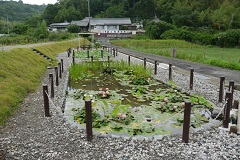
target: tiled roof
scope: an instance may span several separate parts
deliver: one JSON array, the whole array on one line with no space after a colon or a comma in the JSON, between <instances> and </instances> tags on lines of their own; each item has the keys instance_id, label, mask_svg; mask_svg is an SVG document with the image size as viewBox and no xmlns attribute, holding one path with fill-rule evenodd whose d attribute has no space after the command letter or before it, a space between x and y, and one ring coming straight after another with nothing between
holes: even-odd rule
<instances>
[{"instance_id":1,"label":"tiled roof","mask_svg":"<svg viewBox=\"0 0 240 160\"><path fill-rule=\"evenodd\" d=\"M130 18L92 18L91 16L90 20L90 24L95 26L96 25L131 25L131 21ZM84 22L89 22L89 17L86 17L82 20L80 21Z\"/></svg>"},{"instance_id":2,"label":"tiled roof","mask_svg":"<svg viewBox=\"0 0 240 160\"><path fill-rule=\"evenodd\" d=\"M48 26L51 27L57 27L55 26L60 27L65 27L71 24L67 22L63 22L65 23L53 23Z\"/></svg>"},{"instance_id":3,"label":"tiled roof","mask_svg":"<svg viewBox=\"0 0 240 160\"><path fill-rule=\"evenodd\" d=\"M88 26L88 21L72 21L71 24L75 24L76 25L85 27Z\"/></svg>"}]
</instances>

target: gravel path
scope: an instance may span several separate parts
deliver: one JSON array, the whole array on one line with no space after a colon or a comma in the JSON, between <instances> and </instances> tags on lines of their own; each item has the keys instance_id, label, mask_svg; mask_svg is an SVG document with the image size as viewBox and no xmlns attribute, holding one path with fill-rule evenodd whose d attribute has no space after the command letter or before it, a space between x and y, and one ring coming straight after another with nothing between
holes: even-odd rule
<instances>
[{"instance_id":1,"label":"gravel path","mask_svg":"<svg viewBox=\"0 0 240 160\"><path fill-rule=\"evenodd\" d=\"M44 117L43 105L42 86L28 96L26 98L17 111L10 119L6 126L0 127L0 150L6 156L5 159L15 160L31 160L35 159L44 160L55 160L64 159L68 160L103 159L120 159L124 160L131 159L141 160L148 159L154 160L155 159L212 159L240 159L240 154L238 150L240 146L240 136L234 135L216 128L212 128L194 133L190 132L190 144L185 144L181 142L181 135L177 135L165 137L161 140L137 140L133 137L127 138L116 138L100 136L95 136L92 142L86 142L85 131L80 130L68 124L60 110L64 102L67 85L68 75L66 68L70 66L72 59L67 57L66 53L60 53L58 59L64 59L64 71L62 79L60 79L60 86L55 87L55 97L53 101L55 105L50 106L52 116L48 118ZM218 87L213 85L206 81L194 78L194 82L195 86L193 92L199 93L206 97L213 102L217 102L217 93ZM173 80L186 91L189 77L183 74L179 74L177 67L174 72ZM166 81L167 75L166 69L159 67L157 78ZM42 84L48 84L48 73L54 73L52 69L48 69L42 80ZM235 92L234 98L239 100L239 92ZM118 58L125 58L123 54L119 54ZM138 63L137 58L134 62ZM221 107L221 104L215 104ZM153 67L149 63L148 66Z\"/></svg>"}]
</instances>

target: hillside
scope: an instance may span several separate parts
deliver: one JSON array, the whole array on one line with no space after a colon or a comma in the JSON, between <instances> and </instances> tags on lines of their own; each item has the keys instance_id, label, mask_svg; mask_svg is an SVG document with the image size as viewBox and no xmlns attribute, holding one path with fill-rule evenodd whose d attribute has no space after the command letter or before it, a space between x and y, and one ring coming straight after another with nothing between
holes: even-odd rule
<instances>
[{"instance_id":1,"label":"hillside","mask_svg":"<svg viewBox=\"0 0 240 160\"><path fill-rule=\"evenodd\" d=\"M17 2L15 1L4 1L0 0L0 18L5 19L7 19L7 16L9 21L22 21L33 16L34 15L38 15L42 14L44 10L47 7L44 5L36 5L24 4L21 0Z\"/></svg>"}]
</instances>

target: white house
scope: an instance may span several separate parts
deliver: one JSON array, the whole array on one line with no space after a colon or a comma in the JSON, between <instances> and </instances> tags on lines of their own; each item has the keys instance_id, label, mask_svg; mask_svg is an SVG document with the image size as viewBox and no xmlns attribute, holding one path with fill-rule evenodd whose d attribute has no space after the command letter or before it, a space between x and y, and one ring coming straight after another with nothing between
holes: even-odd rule
<instances>
[{"instance_id":1,"label":"white house","mask_svg":"<svg viewBox=\"0 0 240 160\"><path fill-rule=\"evenodd\" d=\"M89 23L90 25L90 32L95 33L95 36L100 37L120 37L118 38L125 37L130 37L133 35L137 34L137 26L133 25L132 24L130 18L94 18L90 17L86 17L82 20L78 21L73 21L70 23L67 22L63 23L54 23L48 26L50 27L52 31L65 30L66 30L67 26L73 24L77 25L81 28L81 32L84 32L89 31Z\"/></svg>"},{"instance_id":2,"label":"white house","mask_svg":"<svg viewBox=\"0 0 240 160\"><path fill-rule=\"evenodd\" d=\"M49 25L48 31L54 31L52 32L61 31L67 31L67 27L71 24L68 22L64 22L62 23L53 23Z\"/></svg>"}]
</instances>

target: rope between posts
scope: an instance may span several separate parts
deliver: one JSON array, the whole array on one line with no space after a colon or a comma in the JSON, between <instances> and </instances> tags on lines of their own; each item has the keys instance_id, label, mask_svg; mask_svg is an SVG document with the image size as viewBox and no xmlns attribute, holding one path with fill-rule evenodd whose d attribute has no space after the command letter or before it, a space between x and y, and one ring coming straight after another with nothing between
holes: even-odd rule
<instances>
[{"instance_id":1,"label":"rope between posts","mask_svg":"<svg viewBox=\"0 0 240 160\"><path fill-rule=\"evenodd\" d=\"M57 110L57 107L54 103L50 97L50 96L46 90L45 93L47 95L48 99L52 106L56 108Z\"/></svg>"},{"instance_id":2,"label":"rope between posts","mask_svg":"<svg viewBox=\"0 0 240 160\"><path fill-rule=\"evenodd\" d=\"M225 102L222 107L222 108L218 114L213 120L216 120L220 115L224 109L225 108L226 108L227 103L228 99L227 98Z\"/></svg>"}]
</instances>

